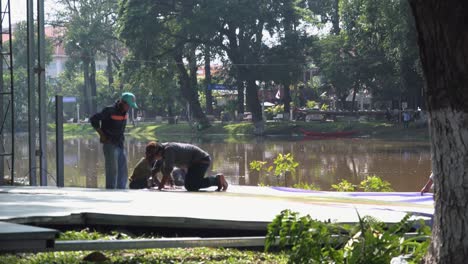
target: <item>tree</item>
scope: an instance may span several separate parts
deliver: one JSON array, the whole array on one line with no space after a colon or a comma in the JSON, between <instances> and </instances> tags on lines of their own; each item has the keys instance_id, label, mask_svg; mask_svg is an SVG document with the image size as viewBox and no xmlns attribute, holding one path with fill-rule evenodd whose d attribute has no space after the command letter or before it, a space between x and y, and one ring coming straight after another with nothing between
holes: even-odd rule
<instances>
[{"instance_id":1,"label":"tree","mask_svg":"<svg viewBox=\"0 0 468 264\"><path fill-rule=\"evenodd\" d=\"M468 2L453 0L440 1L436 0L409 0L414 16L418 34L418 42L420 50L420 56L426 80L426 97L430 118L429 128L431 136L431 140L435 193L435 208L431 246L424 263L465 263L468 258L468 213L466 205L468 201L468 112L468 35L467 26Z\"/></svg>"},{"instance_id":2,"label":"tree","mask_svg":"<svg viewBox=\"0 0 468 264\"><path fill-rule=\"evenodd\" d=\"M279 43L282 39L300 31L293 30L302 16L300 2L291 0L277 1L270 0L252 1L224 1L210 0L205 2L199 14L198 24L203 30L201 36L210 36L203 40L214 46L221 48L229 58L237 74L238 93L239 103L241 103L245 83L246 102L247 110L252 112L252 121L255 126L255 133L262 134L264 129L264 125L258 93L259 88L256 81L262 80L261 72L265 68L263 55L268 42ZM243 113L243 106L239 104L239 113ZM265 37L267 31L270 38Z\"/></svg>"},{"instance_id":3,"label":"tree","mask_svg":"<svg viewBox=\"0 0 468 264\"><path fill-rule=\"evenodd\" d=\"M422 106L421 101L422 77L417 54L417 47L414 35L415 29L409 10L409 5L403 1L367 0L340 0L339 11L340 28L337 33L329 34L324 36L317 42L313 42L313 57L328 85L343 103L352 88L354 96L359 89L367 89L371 91L374 98L379 98L385 100L405 100L409 102L411 107ZM335 4L336 0L328 0L329 4L310 0L311 7L317 8L313 12L321 14Z\"/></svg>"},{"instance_id":4,"label":"tree","mask_svg":"<svg viewBox=\"0 0 468 264\"><path fill-rule=\"evenodd\" d=\"M85 111L85 114L89 115L97 111L96 59L100 56L109 56L115 59L107 59L114 62L119 61L117 38L115 36L115 23L118 4L112 0L58 0L57 2L63 6L57 14L56 19L53 23L58 26L66 28L64 35L65 50L69 56L68 69L72 69L81 68L83 75L84 83L82 91ZM112 69L108 67L108 77L109 83L113 83Z\"/></svg>"},{"instance_id":5,"label":"tree","mask_svg":"<svg viewBox=\"0 0 468 264\"><path fill-rule=\"evenodd\" d=\"M158 67L161 62L171 62L177 70L181 97L178 99L184 103L188 103L190 111L194 118L199 123L201 128L209 126L209 122L201 107L198 96L198 91L196 75L198 66L196 53L201 42L194 40L198 38L199 30L199 24L194 23L194 18L198 15L197 11L201 5L196 1L175 1L169 2L165 0L152 1L148 0L144 1L125 0L120 3L119 20L119 36L123 40L130 51L133 58L146 63L142 63L139 67Z\"/></svg>"}]
</instances>

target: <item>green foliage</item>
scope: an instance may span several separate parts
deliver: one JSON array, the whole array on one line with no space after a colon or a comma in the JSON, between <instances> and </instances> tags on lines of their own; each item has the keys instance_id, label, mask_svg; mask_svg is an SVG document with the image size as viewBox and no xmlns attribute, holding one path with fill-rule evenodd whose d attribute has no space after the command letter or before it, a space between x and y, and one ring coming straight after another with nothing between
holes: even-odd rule
<instances>
[{"instance_id":1,"label":"green foliage","mask_svg":"<svg viewBox=\"0 0 468 264\"><path fill-rule=\"evenodd\" d=\"M317 102L312 100L308 100L306 103L306 107L311 109L315 107L316 105L317 107Z\"/></svg>"},{"instance_id":2,"label":"green foliage","mask_svg":"<svg viewBox=\"0 0 468 264\"><path fill-rule=\"evenodd\" d=\"M284 105L282 104L280 105L276 105L271 107L267 107L265 110L265 113L268 113L272 115L273 116L279 113L283 113L284 111Z\"/></svg>"},{"instance_id":3,"label":"green foliage","mask_svg":"<svg viewBox=\"0 0 468 264\"><path fill-rule=\"evenodd\" d=\"M284 155L280 153L275 157L273 161L273 165L268 165L268 161L251 161L249 165L251 171L260 172L265 172L268 176L272 172L278 179L282 176L290 175L294 177L296 174L296 169L299 164L294 159L291 153L286 154Z\"/></svg>"},{"instance_id":4,"label":"green foliage","mask_svg":"<svg viewBox=\"0 0 468 264\"><path fill-rule=\"evenodd\" d=\"M289 252L289 259L288 263L329 263L334 261L339 263L343 263L343 257L339 251L335 250L335 245L340 243L338 239L334 234L338 234L342 232L341 228L333 224L329 224L314 220L309 215L300 217L298 213L288 210L284 210L268 226L268 232L265 243L265 250L268 251L273 245L278 244L280 248L285 248L290 245L293 246Z\"/></svg>"},{"instance_id":5,"label":"green foliage","mask_svg":"<svg viewBox=\"0 0 468 264\"><path fill-rule=\"evenodd\" d=\"M374 175L375 176L367 176L367 178L360 183L359 187L365 192L389 192L393 191L389 182L383 180L379 177Z\"/></svg>"},{"instance_id":6,"label":"green foliage","mask_svg":"<svg viewBox=\"0 0 468 264\"><path fill-rule=\"evenodd\" d=\"M347 263L389 263L393 257L410 254L413 262L417 263L422 259L418 259L421 252L427 250L427 248L421 248L426 245L420 245L413 243L418 240L428 241L428 234L423 221L419 223L424 226L417 231L417 236L409 238L405 238L405 233L409 232L414 225L414 221L410 221L411 214L407 214L400 222L392 226L388 226L374 218L369 216L361 218L358 213L359 219L359 223L352 231L352 235L344 247L343 250L344 257Z\"/></svg>"},{"instance_id":7,"label":"green foliage","mask_svg":"<svg viewBox=\"0 0 468 264\"><path fill-rule=\"evenodd\" d=\"M306 183L300 182L295 184L291 187L295 188L307 190L311 190L318 191L320 190L320 187L312 183Z\"/></svg>"},{"instance_id":8,"label":"green foliage","mask_svg":"<svg viewBox=\"0 0 468 264\"><path fill-rule=\"evenodd\" d=\"M91 231L88 229L84 229L80 231L68 231L61 233L58 239L59 240L96 240L100 239L105 240L109 240L109 237L95 231Z\"/></svg>"},{"instance_id":9,"label":"green foliage","mask_svg":"<svg viewBox=\"0 0 468 264\"><path fill-rule=\"evenodd\" d=\"M250 170L253 170L259 172L264 168L264 165L268 162L263 161L259 161L256 160L252 161L251 161L249 165L250 166Z\"/></svg>"},{"instance_id":10,"label":"green foliage","mask_svg":"<svg viewBox=\"0 0 468 264\"><path fill-rule=\"evenodd\" d=\"M296 168L299 164L295 161L291 153L284 155L280 153L273 161L274 167L270 166L266 167L267 163L266 161L259 161L255 160L250 162L249 167L250 165L250 170L259 172L263 171L269 173L274 169L274 176L280 176L286 173L291 173L295 176Z\"/></svg>"},{"instance_id":11,"label":"green foliage","mask_svg":"<svg viewBox=\"0 0 468 264\"><path fill-rule=\"evenodd\" d=\"M331 185L332 189L333 189L339 192L351 192L355 191L355 190L357 186L351 183L346 180L343 179L342 181L337 184L333 184Z\"/></svg>"},{"instance_id":12,"label":"green foliage","mask_svg":"<svg viewBox=\"0 0 468 264\"><path fill-rule=\"evenodd\" d=\"M359 187L362 191L367 192L389 192L393 191L389 182L383 180L379 177L374 175L375 176L369 176L364 180L360 182L359 186L354 185L346 180L343 179L342 181L337 184L332 184L331 187L333 189L340 192L351 192L356 191L356 188Z\"/></svg>"},{"instance_id":13,"label":"green foliage","mask_svg":"<svg viewBox=\"0 0 468 264\"><path fill-rule=\"evenodd\" d=\"M297 213L284 209L272 222L268 227L268 232L265 243L265 251L277 244L281 249L290 247L288 263L340 263L355 264L390 263L392 258L403 255L408 256L407 262L418 263L427 250L429 243L430 230L421 220L417 224L419 225L414 236L406 237L404 235L415 227L416 222L410 220L411 214L406 215L399 223L389 226L370 216L359 217L359 223L354 226L326 223L312 219L309 215L300 217Z\"/></svg>"},{"instance_id":14,"label":"green foliage","mask_svg":"<svg viewBox=\"0 0 468 264\"><path fill-rule=\"evenodd\" d=\"M291 153L286 153L288 154L284 155L280 153L274 160L273 162L275 166L274 175L279 176L283 175L288 172L292 174L293 175L295 175L296 171L296 167L300 164L294 160L294 158Z\"/></svg>"}]
</instances>

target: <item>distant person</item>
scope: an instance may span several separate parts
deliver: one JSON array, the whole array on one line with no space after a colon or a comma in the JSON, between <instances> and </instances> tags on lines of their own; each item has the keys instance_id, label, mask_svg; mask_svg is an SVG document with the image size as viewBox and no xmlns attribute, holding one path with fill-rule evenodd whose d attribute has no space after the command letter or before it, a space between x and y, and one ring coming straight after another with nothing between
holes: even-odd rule
<instances>
[{"instance_id":1,"label":"distant person","mask_svg":"<svg viewBox=\"0 0 468 264\"><path fill-rule=\"evenodd\" d=\"M151 141L146 145L145 152L145 157L141 158L135 167L132 174L129 178L129 189L141 189L154 187L159 186L159 182L156 176L157 172L160 170L161 162L156 161L157 147L158 149L156 141Z\"/></svg>"},{"instance_id":2,"label":"distant person","mask_svg":"<svg viewBox=\"0 0 468 264\"><path fill-rule=\"evenodd\" d=\"M402 113L403 117L403 126L404 128L408 128L410 120L411 116L410 118L410 113L407 111L405 111Z\"/></svg>"},{"instance_id":3,"label":"distant person","mask_svg":"<svg viewBox=\"0 0 468 264\"><path fill-rule=\"evenodd\" d=\"M127 166L127 159L124 147L124 133L128 117L128 111L130 107L138 109L134 94L126 92L115 103L102 109L102 111L95 114L90 118L90 122L95 130L97 131L100 137L100 141L103 145L103 149L105 160L106 189L125 189L126 187L128 175Z\"/></svg>"},{"instance_id":4,"label":"distant person","mask_svg":"<svg viewBox=\"0 0 468 264\"><path fill-rule=\"evenodd\" d=\"M223 174L218 174L214 176L204 177L211 163L210 155L205 151L197 146L191 144L172 142L167 143L158 143L158 153L156 159L163 161L161 170L162 174L162 178L158 189L160 190L164 189L166 184L170 181L172 172L175 166L186 169L185 174L185 180L184 185L187 191L198 191L201 189L213 186L218 186L217 191L226 191L228 187L228 184Z\"/></svg>"},{"instance_id":5,"label":"distant person","mask_svg":"<svg viewBox=\"0 0 468 264\"><path fill-rule=\"evenodd\" d=\"M433 173L432 171L429 177L429 178L426 183L421 190L421 196L425 194L423 193L429 192L432 188L433 190Z\"/></svg>"}]
</instances>

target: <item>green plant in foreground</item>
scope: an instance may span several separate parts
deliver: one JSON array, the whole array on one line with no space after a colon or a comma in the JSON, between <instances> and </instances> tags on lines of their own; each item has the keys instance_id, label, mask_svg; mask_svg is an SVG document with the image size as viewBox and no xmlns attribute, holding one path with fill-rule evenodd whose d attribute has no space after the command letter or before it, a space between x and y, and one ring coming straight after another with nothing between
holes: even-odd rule
<instances>
[{"instance_id":1,"label":"green plant in foreground","mask_svg":"<svg viewBox=\"0 0 468 264\"><path fill-rule=\"evenodd\" d=\"M365 192L392 192L393 190L390 183L381 179L380 177L373 175L375 176L367 176L367 178L360 183L360 188Z\"/></svg>"},{"instance_id":2,"label":"green plant in foreground","mask_svg":"<svg viewBox=\"0 0 468 264\"><path fill-rule=\"evenodd\" d=\"M353 192L355 191L357 186L351 183L344 179L342 181L337 184L333 184L331 185L332 189L333 189L340 192Z\"/></svg>"},{"instance_id":3,"label":"green plant in foreground","mask_svg":"<svg viewBox=\"0 0 468 264\"><path fill-rule=\"evenodd\" d=\"M406 215L399 223L389 226L369 216L359 217L359 223L354 226L340 225L313 220L309 215L301 217L295 212L284 210L273 221L268 227L268 232L265 245L265 250L269 250L275 243L281 248L290 247L288 263L336 263L357 264L390 263L392 258L404 255L409 263L418 263L426 253L429 243L430 229L421 220L414 236L408 238L404 235L415 227L415 221L410 221L411 214Z\"/></svg>"}]
</instances>

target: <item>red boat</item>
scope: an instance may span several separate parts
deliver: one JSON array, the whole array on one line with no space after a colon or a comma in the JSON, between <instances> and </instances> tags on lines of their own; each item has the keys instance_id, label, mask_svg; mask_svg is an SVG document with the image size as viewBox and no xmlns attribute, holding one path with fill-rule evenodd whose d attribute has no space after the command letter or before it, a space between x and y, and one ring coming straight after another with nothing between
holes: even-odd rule
<instances>
[{"instance_id":1,"label":"red boat","mask_svg":"<svg viewBox=\"0 0 468 264\"><path fill-rule=\"evenodd\" d=\"M344 131L326 132L322 132L308 131L303 129L299 129L305 136L312 137L344 137L351 136L357 133L357 131Z\"/></svg>"}]
</instances>

